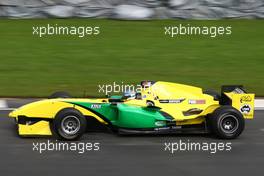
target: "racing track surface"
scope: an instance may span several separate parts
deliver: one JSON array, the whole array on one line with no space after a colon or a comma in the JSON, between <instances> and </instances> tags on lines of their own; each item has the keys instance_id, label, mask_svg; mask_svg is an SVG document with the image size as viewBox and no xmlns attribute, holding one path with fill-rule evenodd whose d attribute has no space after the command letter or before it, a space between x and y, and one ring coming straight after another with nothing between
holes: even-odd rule
<instances>
[{"instance_id":1,"label":"racing track surface","mask_svg":"<svg viewBox=\"0 0 264 176\"><path fill-rule=\"evenodd\" d=\"M263 175L264 157L264 111L256 111L255 118L253 121L247 121L245 130L239 139L232 140L232 149L230 152L224 151L218 151L215 155L208 152L176 152L172 154L164 151L164 142L179 142L179 140L189 140L193 142L222 142L222 140L217 140L207 135L183 135L161 136L154 137L150 136L138 136L124 137L101 132L95 133L87 133L81 142L100 142L100 151L85 152L83 155L72 151L50 151L40 154L36 151L32 151L32 142L46 142L48 138L29 138L25 139L17 137L14 128L14 124L12 119L7 118L8 111L0 111L0 175L35 175L39 176L56 175L83 175L87 176L104 175L114 176L121 175L170 175L187 176L194 175L199 176L212 175L216 176L233 175Z\"/></svg>"}]
</instances>

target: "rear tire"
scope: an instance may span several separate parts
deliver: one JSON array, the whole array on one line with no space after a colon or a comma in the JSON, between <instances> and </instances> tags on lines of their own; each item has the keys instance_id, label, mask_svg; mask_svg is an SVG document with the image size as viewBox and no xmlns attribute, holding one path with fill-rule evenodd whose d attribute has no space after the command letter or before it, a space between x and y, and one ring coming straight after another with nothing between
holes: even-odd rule
<instances>
[{"instance_id":1,"label":"rear tire","mask_svg":"<svg viewBox=\"0 0 264 176\"><path fill-rule=\"evenodd\" d=\"M243 116L239 111L231 106L222 106L220 107L214 111L212 115L208 117L209 123L209 127L216 136L223 139L232 139L236 138L241 134L244 129L245 123Z\"/></svg>"},{"instance_id":2,"label":"rear tire","mask_svg":"<svg viewBox=\"0 0 264 176\"><path fill-rule=\"evenodd\" d=\"M55 134L59 139L66 140L76 140L82 137L86 130L87 122L85 118L78 110L71 108L65 108L58 113L53 121L52 125L52 129Z\"/></svg>"}]
</instances>

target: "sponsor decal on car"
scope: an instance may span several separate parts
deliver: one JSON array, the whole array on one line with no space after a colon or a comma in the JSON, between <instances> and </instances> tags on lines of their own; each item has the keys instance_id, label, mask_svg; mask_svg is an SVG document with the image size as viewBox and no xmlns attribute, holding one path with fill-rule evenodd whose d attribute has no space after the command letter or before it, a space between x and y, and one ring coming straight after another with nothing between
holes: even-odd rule
<instances>
[{"instance_id":1,"label":"sponsor decal on car","mask_svg":"<svg viewBox=\"0 0 264 176\"><path fill-rule=\"evenodd\" d=\"M155 131L168 130L172 128L169 127L162 127L158 128L154 128Z\"/></svg>"},{"instance_id":2,"label":"sponsor decal on car","mask_svg":"<svg viewBox=\"0 0 264 176\"><path fill-rule=\"evenodd\" d=\"M248 114L249 113L251 109L250 105L246 104L244 105L240 108L240 111L245 114Z\"/></svg>"},{"instance_id":3,"label":"sponsor decal on car","mask_svg":"<svg viewBox=\"0 0 264 176\"><path fill-rule=\"evenodd\" d=\"M183 98L179 99L167 99L159 100L160 103L180 103L184 101L185 99L186 98Z\"/></svg>"},{"instance_id":4,"label":"sponsor decal on car","mask_svg":"<svg viewBox=\"0 0 264 176\"><path fill-rule=\"evenodd\" d=\"M166 125L166 122L164 121L159 121L155 122L155 125L158 126L162 126Z\"/></svg>"},{"instance_id":5,"label":"sponsor decal on car","mask_svg":"<svg viewBox=\"0 0 264 176\"><path fill-rule=\"evenodd\" d=\"M93 104L92 103L91 108L96 109L100 109L101 108L101 104Z\"/></svg>"},{"instance_id":6,"label":"sponsor decal on car","mask_svg":"<svg viewBox=\"0 0 264 176\"><path fill-rule=\"evenodd\" d=\"M246 96L242 96L240 99L241 104L242 103L251 102L252 100L251 96L247 95Z\"/></svg>"},{"instance_id":7,"label":"sponsor decal on car","mask_svg":"<svg viewBox=\"0 0 264 176\"><path fill-rule=\"evenodd\" d=\"M190 99L189 102L189 104L206 104L206 100L204 99L197 99L199 100Z\"/></svg>"}]
</instances>

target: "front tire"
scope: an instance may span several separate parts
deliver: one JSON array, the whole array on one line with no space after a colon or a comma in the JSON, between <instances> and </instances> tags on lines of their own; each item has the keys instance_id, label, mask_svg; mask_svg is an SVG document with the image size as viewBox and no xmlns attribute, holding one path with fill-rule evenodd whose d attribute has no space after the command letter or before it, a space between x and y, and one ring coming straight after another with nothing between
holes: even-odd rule
<instances>
[{"instance_id":1,"label":"front tire","mask_svg":"<svg viewBox=\"0 0 264 176\"><path fill-rule=\"evenodd\" d=\"M58 138L64 140L76 140L82 137L83 134L85 133L87 124L85 117L77 110L73 108L66 108L62 110L56 115L56 116L52 124L52 127L53 131Z\"/></svg>"},{"instance_id":2,"label":"front tire","mask_svg":"<svg viewBox=\"0 0 264 176\"><path fill-rule=\"evenodd\" d=\"M209 124L213 133L218 137L224 139L232 139L236 138L241 134L244 129L245 123L243 116L239 111L231 106L221 106L213 112L213 113L209 118L210 123Z\"/></svg>"}]
</instances>

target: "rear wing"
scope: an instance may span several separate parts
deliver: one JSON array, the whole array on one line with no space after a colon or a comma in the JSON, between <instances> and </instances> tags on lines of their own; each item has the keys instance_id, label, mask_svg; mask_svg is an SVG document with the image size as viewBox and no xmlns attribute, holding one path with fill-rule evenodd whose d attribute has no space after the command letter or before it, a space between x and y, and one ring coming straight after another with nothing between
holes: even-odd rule
<instances>
[{"instance_id":1,"label":"rear wing","mask_svg":"<svg viewBox=\"0 0 264 176\"><path fill-rule=\"evenodd\" d=\"M222 86L220 104L225 105L231 105L235 108L241 112L245 119L253 119L254 115L254 102L255 94L249 93L247 93L242 85L224 85L226 86Z\"/></svg>"}]
</instances>

